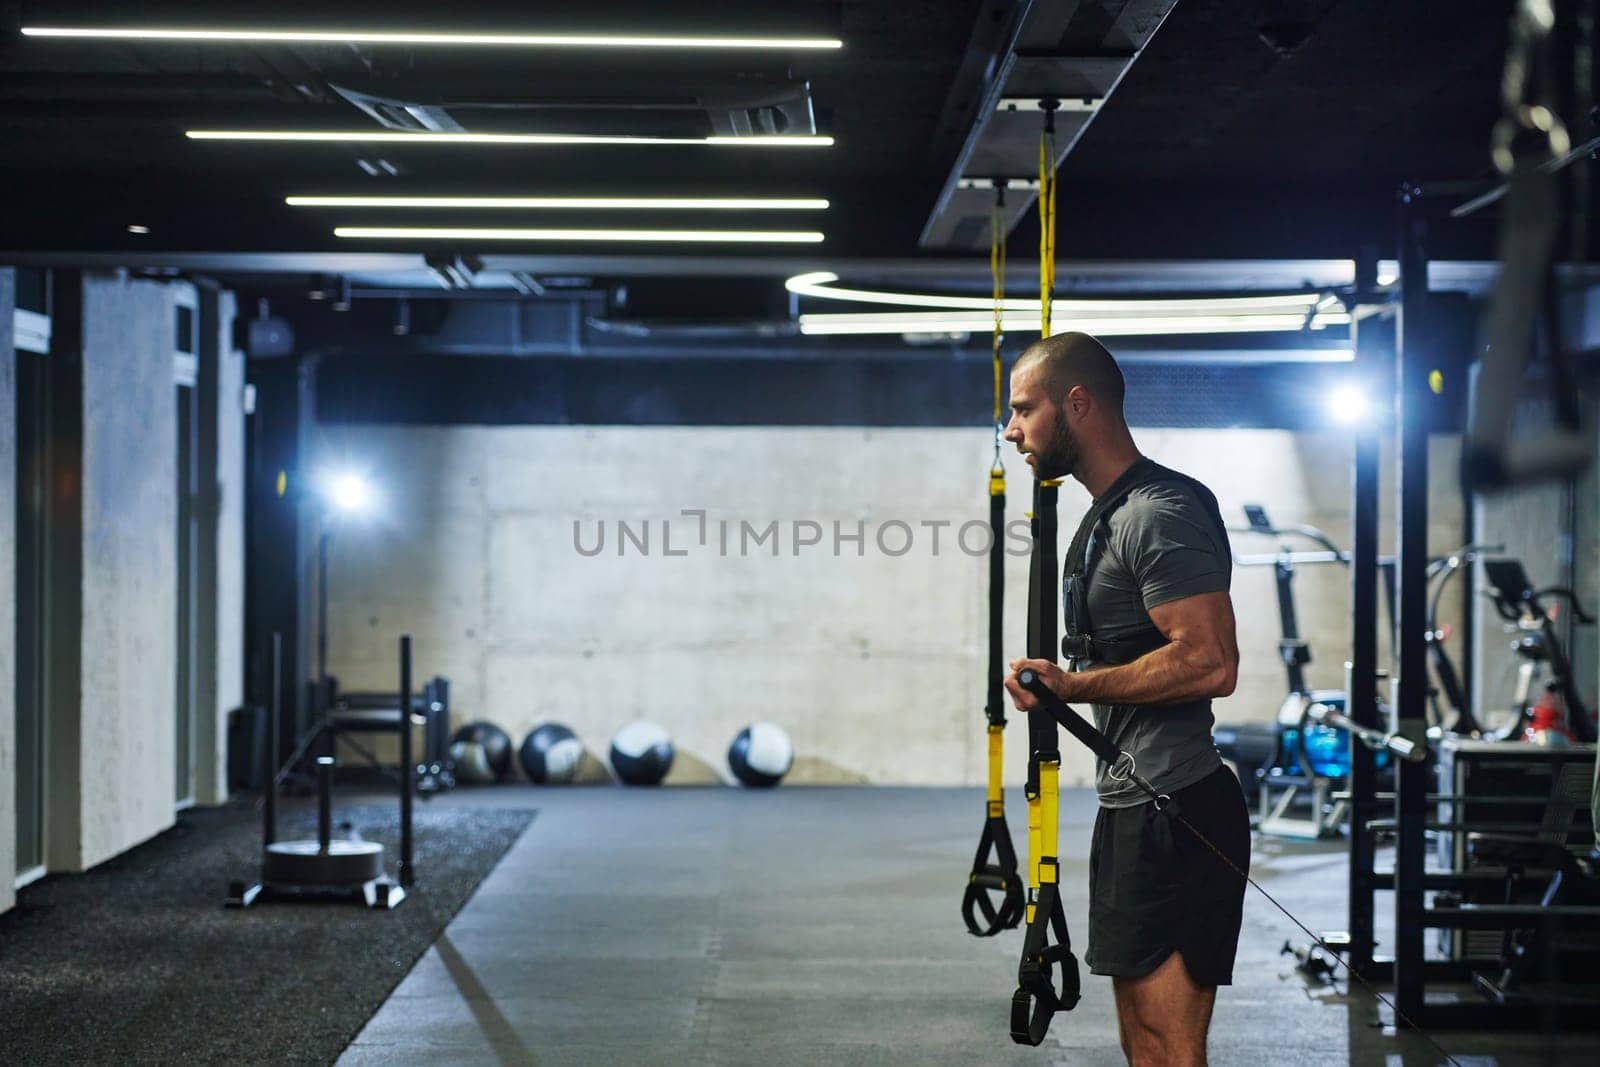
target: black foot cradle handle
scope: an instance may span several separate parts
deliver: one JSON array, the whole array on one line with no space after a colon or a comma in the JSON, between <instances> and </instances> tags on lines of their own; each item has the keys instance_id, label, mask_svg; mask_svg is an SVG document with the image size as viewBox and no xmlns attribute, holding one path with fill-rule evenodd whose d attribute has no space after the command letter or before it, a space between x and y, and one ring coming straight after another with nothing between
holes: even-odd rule
<instances>
[{"instance_id":1,"label":"black foot cradle handle","mask_svg":"<svg viewBox=\"0 0 1600 1067\"><path fill-rule=\"evenodd\" d=\"M988 937L1018 926L1025 912L1024 884L1017 868L1017 861L1005 817L1001 815L987 818L962 903L962 915L969 932L975 936ZM1001 894L998 904L990 897L991 892Z\"/></svg>"},{"instance_id":2,"label":"black foot cradle handle","mask_svg":"<svg viewBox=\"0 0 1600 1067\"><path fill-rule=\"evenodd\" d=\"M1044 1040L1054 1014L1075 1009L1081 995L1079 964L1073 952L1057 888L1054 884L1039 887L1033 920L1027 927L1018 977L1018 987L1013 997L1010 1032L1015 1043L1037 1046Z\"/></svg>"}]
</instances>

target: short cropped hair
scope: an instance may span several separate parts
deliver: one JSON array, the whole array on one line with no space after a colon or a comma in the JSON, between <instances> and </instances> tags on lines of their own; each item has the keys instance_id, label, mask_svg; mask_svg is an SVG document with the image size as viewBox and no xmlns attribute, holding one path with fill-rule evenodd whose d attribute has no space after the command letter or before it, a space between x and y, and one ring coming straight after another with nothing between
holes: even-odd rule
<instances>
[{"instance_id":1,"label":"short cropped hair","mask_svg":"<svg viewBox=\"0 0 1600 1067\"><path fill-rule=\"evenodd\" d=\"M1050 402L1059 404L1072 388L1080 385L1106 410L1121 418L1125 393L1125 379L1114 358L1097 338L1081 332L1065 332L1039 340L1026 348L1013 366L1013 373L1020 369L1038 367L1041 385Z\"/></svg>"}]
</instances>

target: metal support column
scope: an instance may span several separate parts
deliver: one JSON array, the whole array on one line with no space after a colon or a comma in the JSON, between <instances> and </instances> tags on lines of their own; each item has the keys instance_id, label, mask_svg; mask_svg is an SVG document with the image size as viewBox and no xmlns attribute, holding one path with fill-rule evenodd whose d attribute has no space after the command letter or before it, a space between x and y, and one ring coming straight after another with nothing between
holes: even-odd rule
<instances>
[{"instance_id":1,"label":"metal support column","mask_svg":"<svg viewBox=\"0 0 1600 1067\"><path fill-rule=\"evenodd\" d=\"M1350 570L1352 614L1351 651L1347 682L1347 715L1362 727L1381 729L1377 680L1379 478L1378 417L1376 412L1357 424L1353 442L1351 563ZM1376 753L1366 745L1351 743L1348 927L1348 965L1363 976L1371 973L1375 947L1374 833L1366 825L1377 816ZM1355 374L1362 390L1377 404L1391 333L1373 308L1372 313L1355 319ZM1357 296L1370 290L1358 276ZM1375 261L1366 260L1369 272L1375 273Z\"/></svg>"},{"instance_id":2,"label":"metal support column","mask_svg":"<svg viewBox=\"0 0 1600 1067\"><path fill-rule=\"evenodd\" d=\"M1427 608L1428 425L1431 403L1426 312L1428 291L1427 230L1419 187L1408 185L1401 187L1399 248L1401 301L1396 339L1395 422L1398 440L1397 510L1398 692L1395 732L1419 745L1426 745L1426 707L1428 683L1425 639ZM1429 761L1397 760L1395 773L1397 841L1394 890L1396 911L1395 998L1399 1013L1424 1026L1424 867L1426 836L1426 795L1432 768Z\"/></svg>"},{"instance_id":3,"label":"metal support column","mask_svg":"<svg viewBox=\"0 0 1600 1067\"><path fill-rule=\"evenodd\" d=\"M415 762L412 757L412 730L411 715L412 693L412 641L410 633L400 637L399 647L400 663L398 724L400 756L400 852L397 879L401 887L408 889L412 886L414 865L412 824L413 814L413 788Z\"/></svg>"}]
</instances>

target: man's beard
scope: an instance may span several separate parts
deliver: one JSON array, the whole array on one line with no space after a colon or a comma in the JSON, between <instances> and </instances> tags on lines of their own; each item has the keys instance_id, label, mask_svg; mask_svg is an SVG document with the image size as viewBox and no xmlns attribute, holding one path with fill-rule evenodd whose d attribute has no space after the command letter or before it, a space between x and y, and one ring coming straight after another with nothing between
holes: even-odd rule
<instances>
[{"instance_id":1,"label":"man's beard","mask_svg":"<svg viewBox=\"0 0 1600 1067\"><path fill-rule=\"evenodd\" d=\"M1080 444L1063 417L1058 419L1054 431L1048 440L1034 452L1034 470L1036 477L1042 480L1058 480L1072 475L1081 458Z\"/></svg>"}]
</instances>

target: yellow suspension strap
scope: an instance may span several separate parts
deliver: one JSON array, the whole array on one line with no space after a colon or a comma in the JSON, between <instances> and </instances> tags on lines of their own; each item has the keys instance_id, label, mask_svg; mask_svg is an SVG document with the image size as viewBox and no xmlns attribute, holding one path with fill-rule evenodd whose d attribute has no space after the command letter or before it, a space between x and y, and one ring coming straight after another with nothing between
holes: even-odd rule
<instances>
[{"instance_id":1,"label":"yellow suspension strap","mask_svg":"<svg viewBox=\"0 0 1600 1067\"><path fill-rule=\"evenodd\" d=\"M1023 887L1014 846L1004 814L1002 774L1005 715L1003 631L1005 471L1000 458L1003 429L1001 395L1005 254L1003 211L1004 183L997 181L997 200L991 216L991 268L995 313L993 341L994 428L995 448L989 475L990 519L988 672L986 677L988 774L986 818L962 904L962 914L968 930L976 936L991 936L1020 924L1024 909ZM991 892L1001 894L998 906L990 897Z\"/></svg>"},{"instance_id":2,"label":"yellow suspension strap","mask_svg":"<svg viewBox=\"0 0 1600 1067\"><path fill-rule=\"evenodd\" d=\"M1013 997L1010 1032L1015 1043L1040 1045L1056 1012L1074 1009L1080 998L1080 976L1059 894L1058 819L1060 755L1056 720L1042 708L1029 713L1030 754L1026 792L1028 802L1029 882L1024 942L1018 972L1018 987ZM1032 521L1033 546L1030 561L1027 657L1056 661L1057 573L1057 515L1058 481L1035 482Z\"/></svg>"},{"instance_id":3,"label":"yellow suspension strap","mask_svg":"<svg viewBox=\"0 0 1600 1067\"><path fill-rule=\"evenodd\" d=\"M1029 886L1024 941L1018 972L1018 987L1012 999L1011 1036L1016 1043L1036 1046L1043 1041L1055 1013L1074 1009L1080 998L1080 977L1059 893L1058 831L1060 754L1056 720L1042 707L1029 713L1030 754L1026 792L1028 802ZM1058 481L1044 480L1035 482L1030 563L1027 656L1056 662L1058 603L1057 517ZM1054 292L1055 179L1054 116L1057 101L1041 100L1045 120L1040 145L1040 184L1038 206L1040 227L1041 338L1050 336L1050 315Z\"/></svg>"},{"instance_id":4,"label":"yellow suspension strap","mask_svg":"<svg viewBox=\"0 0 1600 1067\"><path fill-rule=\"evenodd\" d=\"M1040 257L1041 338L1050 337L1052 328L1051 316L1055 287L1055 230L1056 226L1055 127L1055 113L1060 103L1052 99L1040 100L1040 107L1044 114L1044 127L1041 135L1039 158L1039 188L1037 206L1040 230Z\"/></svg>"}]
</instances>

